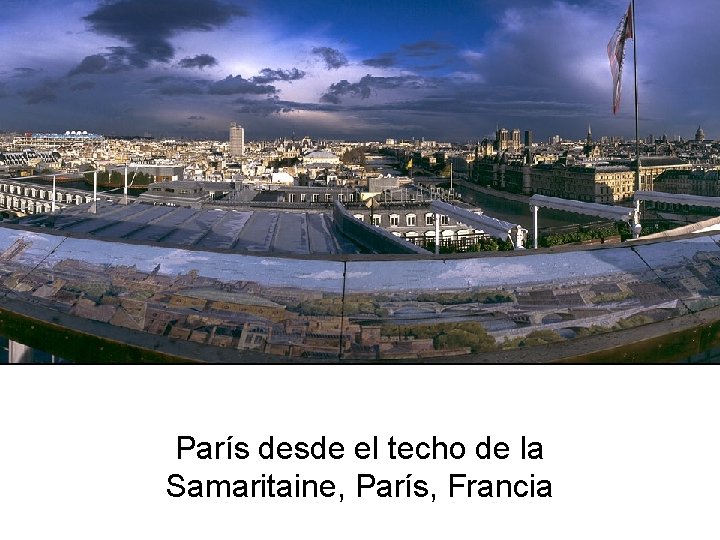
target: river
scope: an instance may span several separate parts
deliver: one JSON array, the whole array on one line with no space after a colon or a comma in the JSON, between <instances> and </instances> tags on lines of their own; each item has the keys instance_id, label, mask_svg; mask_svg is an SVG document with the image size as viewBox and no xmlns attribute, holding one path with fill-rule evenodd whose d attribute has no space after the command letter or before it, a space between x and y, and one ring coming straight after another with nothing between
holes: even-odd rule
<instances>
[{"instance_id":1,"label":"river","mask_svg":"<svg viewBox=\"0 0 720 540\"><path fill-rule=\"evenodd\" d=\"M526 203L486 194L463 187L458 187L457 191L461 194L463 202L479 207L488 216L520 225L529 230L533 228L532 214L528 204ZM580 224L597 223L601 221L596 217L561 211L546 209L540 209L538 216L538 226L541 231L552 228L557 228Z\"/></svg>"}]
</instances>

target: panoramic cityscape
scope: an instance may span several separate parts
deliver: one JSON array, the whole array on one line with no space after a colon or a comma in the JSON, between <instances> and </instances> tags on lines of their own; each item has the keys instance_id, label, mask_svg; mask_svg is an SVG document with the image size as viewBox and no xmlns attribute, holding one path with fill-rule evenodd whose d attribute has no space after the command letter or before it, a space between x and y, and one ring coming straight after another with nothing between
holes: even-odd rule
<instances>
[{"instance_id":1,"label":"panoramic cityscape","mask_svg":"<svg viewBox=\"0 0 720 540\"><path fill-rule=\"evenodd\" d=\"M667 1L639 6L633 22L628 2L515 2L502 7L481 0L410 7L401 2L324 9L325 3L256 2L112 0L108 2L8 2L0 76L0 362L374 362L716 361L720 310L720 121L712 96L717 37L706 17L715 7L704 1L682 9ZM636 39L638 81L633 81Z\"/></svg>"}]
</instances>

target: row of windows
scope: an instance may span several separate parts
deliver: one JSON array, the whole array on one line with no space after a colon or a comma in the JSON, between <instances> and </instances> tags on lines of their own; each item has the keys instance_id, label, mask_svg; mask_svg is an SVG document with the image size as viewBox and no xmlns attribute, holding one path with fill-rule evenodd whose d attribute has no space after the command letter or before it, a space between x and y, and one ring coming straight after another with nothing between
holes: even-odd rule
<instances>
[{"instance_id":1,"label":"row of windows","mask_svg":"<svg viewBox=\"0 0 720 540\"><path fill-rule=\"evenodd\" d=\"M396 214L391 214L389 217L389 227L396 227L400 226L400 215ZM416 226L417 222L417 216L414 214L407 214L405 217L405 226ZM434 224L434 213L425 213L425 225L430 226ZM372 215L372 221L373 225L382 226L382 215L378 214ZM440 215L440 225L449 225L450 223L449 217L445 215ZM360 221L364 221L364 216L361 214L355 214L354 217Z\"/></svg>"},{"instance_id":2,"label":"row of windows","mask_svg":"<svg viewBox=\"0 0 720 540\"><path fill-rule=\"evenodd\" d=\"M604 180L630 180L634 179L634 174L624 174L619 176L615 175L598 175L597 179Z\"/></svg>"},{"instance_id":3,"label":"row of windows","mask_svg":"<svg viewBox=\"0 0 720 540\"><path fill-rule=\"evenodd\" d=\"M298 198L296 193L287 193L287 201L291 203L299 202L303 203L308 202L307 193L300 193ZM355 198L355 193L337 193L337 200L341 202L347 201L354 202ZM311 202L321 202L320 194L314 192L311 196ZM324 202L332 202L334 196L330 193L324 193Z\"/></svg>"}]
</instances>

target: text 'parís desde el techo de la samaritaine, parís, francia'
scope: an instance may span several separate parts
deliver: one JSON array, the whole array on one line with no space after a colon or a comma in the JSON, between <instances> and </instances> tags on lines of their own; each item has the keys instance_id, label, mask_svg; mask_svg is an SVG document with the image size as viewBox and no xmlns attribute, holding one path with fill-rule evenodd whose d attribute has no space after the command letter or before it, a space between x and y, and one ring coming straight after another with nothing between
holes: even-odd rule
<instances>
[{"instance_id":1,"label":"text 'par\u00eds desde el techo de la samaritaine, par\u00eds, francia'","mask_svg":"<svg viewBox=\"0 0 720 540\"><path fill-rule=\"evenodd\" d=\"M406 469L407 465L425 465L431 462L472 464L474 469L481 463L527 460L538 462L543 460L543 444L522 435L515 445L486 435L469 444L459 441L445 441L435 436L427 440L411 441L400 440L394 436L383 438L376 435L354 442L350 446L324 436L312 441L287 441L271 436L259 442L251 443L228 435L224 440L202 441L190 435L178 435L177 440L177 459L181 461L252 461L265 464L294 461L303 464L349 460L364 468L348 474L346 466L338 468L340 478L316 478L300 473L276 475L269 471L262 472L253 467L252 478L190 478L175 471L167 477L167 493L170 497L262 499L300 498L342 502L346 500L375 498L386 499L402 498L433 502L442 497L453 499L516 498L552 498L552 482L531 473L519 479L485 478L475 472L449 471L439 479L436 468L430 471L432 478L422 478ZM397 465L400 473L393 478L387 478L377 474L368 466L371 462Z\"/></svg>"}]
</instances>

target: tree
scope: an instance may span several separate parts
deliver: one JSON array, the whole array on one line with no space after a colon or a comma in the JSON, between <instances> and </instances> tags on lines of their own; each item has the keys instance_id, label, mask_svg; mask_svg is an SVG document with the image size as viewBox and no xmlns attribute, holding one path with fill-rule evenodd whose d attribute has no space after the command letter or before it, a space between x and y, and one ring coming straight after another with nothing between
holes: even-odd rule
<instances>
[{"instance_id":1,"label":"tree","mask_svg":"<svg viewBox=\"0 0 720 540\"><path fill-rule=\"evenodd\" d=\"M354 164L359 165L365 165L366 161L365 157L367 150L367 148L363 146L347 150L341 157L341 161L346 165Z\"/></svg>"}]
</instances>

